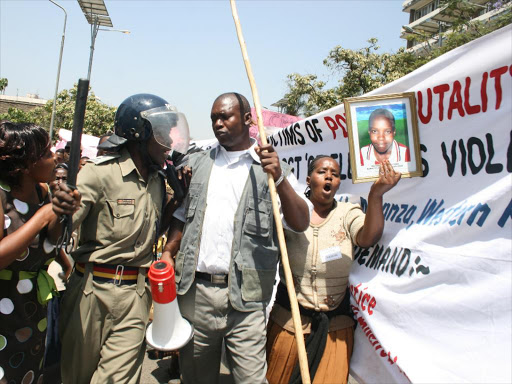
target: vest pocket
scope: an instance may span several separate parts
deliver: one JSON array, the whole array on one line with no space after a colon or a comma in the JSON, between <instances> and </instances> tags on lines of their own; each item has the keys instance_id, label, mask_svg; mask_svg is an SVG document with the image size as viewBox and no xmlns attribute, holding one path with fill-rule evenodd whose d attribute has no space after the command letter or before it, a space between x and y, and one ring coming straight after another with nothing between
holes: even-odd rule
<instances>
[{"instance_id":1,"label":"vest pocket","mask_svg":"<svg viewBox=\"0 0 512 384\"><path fill-rule=\"evenodd\" d=\"M267 301L271 298L276 272L275 270L259 270L242 266L242 284L241 288L242 298L245 301L255 301L259 302L263 301Z\"/></svg>"},{"instance_id":2,"label":"vest pocket","mask_svg":"<svg viewBox=\"0 0 512 384\"><path fill-rule=\"evenodd\" d=\"M243 228L244 232L251 235L264 237L268 237L270 233L271 221L269 202L265 200L261 199L257 199L257 203L251 200L250 200L245 212L245 218Z\"/></svg>"}]
</instances>

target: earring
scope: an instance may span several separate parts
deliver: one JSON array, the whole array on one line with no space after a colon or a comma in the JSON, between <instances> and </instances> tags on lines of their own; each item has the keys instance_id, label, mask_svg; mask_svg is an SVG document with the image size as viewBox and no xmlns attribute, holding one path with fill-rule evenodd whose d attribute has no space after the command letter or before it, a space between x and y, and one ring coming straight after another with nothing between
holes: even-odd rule
<instances>
[{"instance_id":1,"label":"earring","mask_svg":"<svg viewBox=\"0 0 512 384\"><path fill-rule=\"evenodd\" d=\"M308 184L304 192L304 194L308 199L310 196L311 192L310 185Z\"/></svg>"}]
</instances>

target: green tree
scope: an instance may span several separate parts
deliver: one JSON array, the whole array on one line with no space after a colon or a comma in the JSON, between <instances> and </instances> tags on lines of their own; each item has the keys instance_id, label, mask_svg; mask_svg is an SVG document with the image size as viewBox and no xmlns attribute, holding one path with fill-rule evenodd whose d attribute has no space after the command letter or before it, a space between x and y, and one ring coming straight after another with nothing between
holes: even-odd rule
<instances>
[{"instance_id":1,"label":"green tree","mask_svg":"<svg viewBox=\"0 0 512 384\"><path fill-rule=\"evenodd\" d=\"M411 72L437 57L455 48L484 35L512 23L512 12L509 8L491 20L483 21L477 21L471 20L483 9L466 0L448 0L441 4L446 7L446 13L452 17L453 23L445 28L450 29L441 34L442 44L431 45L428 41L438 34L423 35L419 40L425 43L423 49L416 54L401 48L395 53L380 53L377 38L368 39L368 46L358 50L352 50L337 46L332 49L323 63L338 80L336 85L329 88L326 83L313 74L302 75L295 72L287 76L287 84L288 90L283 99L283 112L294 115L301 115L306 117L342 103L345 98L362 95L397 79ZM497 1L491 5L496 8L501 8L506 1Z\"/></svg>"},{"instance_id":2,"label":"green tree","mask_svg":"<svg viewBox=\"0 0 512 384\"><path fill-rule=\"evenodd\" d=\"M337 46L332 49L323 63L328 68L339 78L337 85L328 89L324 81L318 80L317 76L312 74L302 75L296 73L288 75L288 91L285 95L285 113L308 116L340 104L346 97L359 96L403 76L414 68L417 59L413 53L407 52L402 47L394 54L378 52L379 48L377 39L373 38L368 41L368 46L358 50L352 50Z\"/></svg>"},{"instance_id":3,"label":"green tree","mask_svg":"<svg viewBox=\"0 0 512 384\"><path fill-rule=\"evenodd\" d=\"M315 114L321 105L325 109L337 104L337 98L334 89L325 89L326 83L322 81L317 80L317 76L309 74L304 76L296 73L288 75L288 83L289 91L285 96L285 113L292 115L297 115L304 114L308 115Z\"/></svg>"},{"instance_id":4,"label":"green tree","mask_svg":"<svg viewBox=\"0 0 512 384\"><path fill-rule=\"evenodd\" d=\"M6 78L0 78L0 92L2 92L3 93L5 89L8 85L8 79Z\"/></svg>"},{"instance_id":5,"label":"green tree","mask_svg":"<svg viewBox=\"0 0 512 384\"><path fill-rule=\"evenodd\" d=\"M91 90L88 96L87 105L84 122L83 132L90 135L99 136L113 129L116 108L107 105L98 100ZM55 136L60 128L72 130L77 90L76 83L72 89L62 91L57 95L56 106L56 110L54 122L54 134ZM33 110L25 112L15 108L10 108L6 114L0 114L0 119L7 119L16 122L32 122L44 127L49 131L53 104L53 100L49 100L44 106L38 107Z\"/></svg>"},{"instance_id":6,"label":"green tree","mask_svg":"<svg viewBox=\"0 0 512 384\"><path fill-rule=\"evenodd\" d=\"M30 111L24 111L20 109L10 107L12 108L9 108L7 113L0 114L0 120L4 120L5 119L14 122L19 122L17 123L26 122L30 122L34 120L34 119Z\"/></svg>"}]
</instances>

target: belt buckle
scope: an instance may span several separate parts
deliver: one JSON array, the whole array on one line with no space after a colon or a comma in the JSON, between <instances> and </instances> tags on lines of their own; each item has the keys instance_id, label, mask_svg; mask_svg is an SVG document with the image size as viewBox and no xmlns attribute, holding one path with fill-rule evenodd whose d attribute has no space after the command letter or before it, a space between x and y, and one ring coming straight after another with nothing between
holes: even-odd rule
<instances>
[{"instance_id":1,"label":"belt buckle","mask_svg":"<svg viewBox=\"0 0 512 384\"><path fill-rule=\"evenodd\" d=\"M222 284L226 283L226 275L211 275L211 283L218 284Z\"/></svg>"},{"instance_id":2,"label":"belt buckle","mask_svg":"<svg viewBox=\"0 0 512 384\"><path fill-rule=\"evenodd\" d=\"M117 265L116 268L114 280L114 284L119 286L122 284L122 280L124 271L124 265Z\"/></svg>"}]
</instances>

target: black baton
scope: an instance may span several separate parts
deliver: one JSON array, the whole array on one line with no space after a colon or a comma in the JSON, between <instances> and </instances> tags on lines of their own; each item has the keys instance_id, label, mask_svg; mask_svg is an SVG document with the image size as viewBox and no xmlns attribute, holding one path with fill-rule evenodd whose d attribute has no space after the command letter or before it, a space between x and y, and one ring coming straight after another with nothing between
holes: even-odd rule
<instances>
[{"instance_id":1,"label":"black baton","mask_svg":"<svg viewBox=\"0 0 512 384\"><path fill-rule=\"evenodd\" d=\"M77 175L79 168L79 164L81 156L81 138L83 130L86 107L89 88L89 80L85 79L79 79L77 90L75 109L73 122L72 135L67 181L67 185L71 190L76 190L76 185ZM63 220L63 233L60 246L64 243L68 245L72 232L72 215L66 215Z\"/></svg>"}]
</instances>

